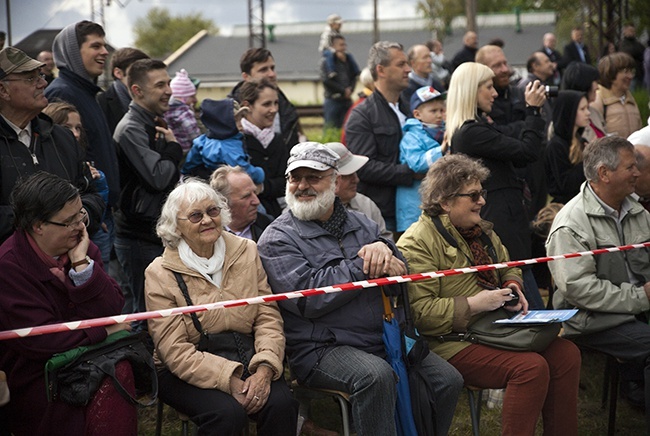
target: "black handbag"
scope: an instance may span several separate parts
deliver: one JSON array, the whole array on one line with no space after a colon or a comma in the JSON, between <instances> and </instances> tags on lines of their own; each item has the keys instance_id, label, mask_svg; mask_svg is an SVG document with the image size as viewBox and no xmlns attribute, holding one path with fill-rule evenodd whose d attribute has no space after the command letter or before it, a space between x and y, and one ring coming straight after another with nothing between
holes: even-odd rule
<instances>
[{"instance_id":1,"label":"black handbag","mask_svg":"<svg viewBox=\"0 0 650 436\"><path fill-rule=\"evenodd\" d=\"M251 375L248 369L251 360L255 352L255 345L253 336L244 334L234 331L229 331L217 333L208 333L203 330L202 326L195 313L191 312L190 315L195 328L200 334L199 343L197 349L200 351L207 352L224 358L233 361L239 362L243 364L243 368L242 381ZM179 286L188 306L192 306L193 304L188 292L187 287L181 274L177 272L173 272Z\"/></svg>"},{"instance_id":2,"label":"black handbag","mask_svg":"<svg viewBox=\"0 0 650 436\"><path fill-rule=\"evenodd\" d=\"M60 400L71 405L82 407L87 405L101 385L105 377L111 377L116 390L128 401L133 405L148 406L156 401L158 390L158 382L152 355L147 349L144 342L147 333L131 334L124 330L111 335L104 341L96 345L78 347L63 353L56 354L45 363L45 377L48 401ZM121 384L115 374L115 367L117 363L124 360L130 361L133 372L137 392L149 392L149 401L141 402L130 394Z\"/></svg>"}]
</instances>

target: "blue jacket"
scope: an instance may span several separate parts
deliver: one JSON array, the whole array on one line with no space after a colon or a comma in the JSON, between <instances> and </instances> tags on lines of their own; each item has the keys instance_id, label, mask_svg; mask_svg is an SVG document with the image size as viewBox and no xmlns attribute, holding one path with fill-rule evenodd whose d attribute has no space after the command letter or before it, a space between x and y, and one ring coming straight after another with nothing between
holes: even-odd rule
<instances>
[{"instance_id":1,"label":"blue jacket","mask_svg":"<svg viewBox=\"0 0 650 436\"><path fill-rule=\"evenodd\" d=\"M243 134L238 133L231 137L224 139L216 139L204 134L195 139L184 164L181 170L182 174L191 174L193 169L204 166L211 172L224 164L242 167L252 179L255 184L260 184L264 182L265 173L262 168L254 166L250 163L250 158L244 149L243 140Z\"/></svg>"},{"instance_id":2,"label":"blue jacket","mask_svg":"<svg viewBox=\"0 0 650 436\"><path fill-rule=\"evenodd\" d=\"M45 90L45 95L51 102L53 98L58 98L74 105L79 112L82 124L87 134L88 139L87 160L93 162L97 169L101 170L106 176L109 188L109 206L117 206L120 190L120 183L119 168L115 145L107 122L104 113L95 98L97 93L101 90L98 86L66 68L60 68L59 75Z\"/></svg>"},{"instance_id":3,"label":"blue jacket","mask_svg":"<svg viewBox=\"0 0 650 436\"><path fill-rule=\"evenodd\" d=\"M343 225L343 238L339 240L313 221L299 221L291 212L286 211L266 228L258 243L258 249L272 289L275 294L368 279L363 272L363 260L356 254L363 246L380 240L389 245L396 255L403 259L392 242L380 239L378 226L360 213L347 211L348 217ZM379 288L359 290L313 296L278 302L283 317L286 340L286 351L291 369L300 382L304 382L321 357L335 346L347 345L383 357L385 353L382 337L383 329L383 305Z\"/></svg>"},{"instance_id":4,"label":"blue jacket","mask_svg":"<svg viewBox=\"0 0 650 436\"><path fill-rule=\"evenodd\" d=\"M444 126L435 130L423 127L422 122L414 118L409 118L403 128L404 134L400 143L400 163L405 164L416 173L426 173L430 165L442 156L440 144L433 138L441 129L444 133ZM419 194L420 180L414 180L411 186L397 186L396 197L396 210L397 232L404 231L417 220L421 212L419 207L421 203Z\"/></svg>"}]
</instances>

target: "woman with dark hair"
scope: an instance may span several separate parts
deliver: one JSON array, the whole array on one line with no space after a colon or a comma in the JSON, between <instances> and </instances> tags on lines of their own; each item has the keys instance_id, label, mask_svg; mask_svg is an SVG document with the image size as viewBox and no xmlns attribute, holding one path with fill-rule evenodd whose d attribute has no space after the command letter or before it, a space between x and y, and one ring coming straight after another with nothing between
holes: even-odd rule
<instances>
[{"instance_id":1,"label":"woman with dark hair","mask_svg":"<svg viewBox=\"0 0 650 436\"><path fill-rule=\"evenodd\" d=\"M502 435L534 436L538 417L542 415L545 435L578 435L577 403L580 368L580 352L572 342L558 337L542 352L507 351L466 341L438 340L441 335L453 334L457 337L466 332L472 323L489 313L502 307L512 312L528 311L528 303L523 294L521 271L516 267L494 270L485 270L472 274L462 274L409 284L409 298L417 330L429 341L429 347L452 364L462 375L466 384L486 389L505 389L502 416ZM423 211L418 220L400 238L397 244L407 260L412 274L509 261L508 252L489 223L481 219L481 209L486 203L486 193L482 184L489 176L489 170L478 162L463 155L448 155L436 161L429 169L420 189ZM518 298L517 304L510 303L515 294Z\"/></svg>"},{"instance_id":2,"label":"woman with dark hair","mask_svg":"<svg viewBox=\"0 0 650 436\"><path fill-rule=\"evenodd\" d=\"M641 116L635 100L630 91L630 87L636 71L636 63L632 57L625 53L619 52L602 57L598 64L598 68L600 76L600 83L595 100L591 105L600 115L604 120L606 132L611 135L616 135L625 138L642 127Z\"/></svg>"},{"instance_id":3,"label":"woman with dark hair","mask_svg":"<svg viewBox=\"0 0 650 436\"><path fill-rule=\"evenodd\" d=\"M561 89L578 91L584 94L587 98L589 104L595 101L600 77L598 69L589 64L578 62L573 62L567 67L562 76L562 80ZM605 124L602 114L590 106L590 123L584 130L582 135L585 140L589 142L606 135Z\"/></svg>"},{"instance_id":4,"label":"woman with dark hair","mask_svg":"<svg viewBox=\"0 0 650 436\"><path fill-rule=\"evenodd\" d=\"M585 180L582 163L582 152L587 142L582 135L583 131L589 124L589 105L586 97L583 93L576 91L560 91L556 99L553 114L554 133L547 145L545 153L545 163L548 191L553 198L553 202L565 204L578 193L581 185Z\"/></svg>"},{"instance_id":5,"label":"woman with dark hair","mask_svg":"<svg viewBox=\"0 0 650 436\"><path fill-rule=\"evenodd\" d=\"M15 220L16 231L0 248L0 281L5 289L0 300L0 330L14 329L116 315L120 314L124 300L121 290L115 281L104 271L99 250L90 240L87 229L88 216L83 207L78 189L65 180L51 173L39 172L15 186L11 199ZM61 400L47 401L44 365L53 355L78 347L99 343L112 333L129 328L125 323L5 341L0 341L0 370L6 371L11 395L8 411L11 432L15 435L135 435L137 430L137 416L135 408L117 392L111 379L107 377L86 407L71 406ZM134 395L133 373L127 361L116 365L116 375Z\"/></svg>"},{"instance_id":6,"label":"woman with dark hair","mask_svg":"<svg viewBox=\"0 0 650 436\"><path fill-rule=\"evenodd\" d=\"M282 209L278 199L284 197L286 184L285 175L286 163L289 156L289 152L280 135L276 135L274 128L274 122L278 109L278 87L265 78L258 81L248 81L243 83L239 90L238 96L241 106L250 108L241 121L242 130L244 134L246 147L249 155L251 165L263 168L265 176L262 191L259 198L267 213L275 217L281 215ZM289 147L296 145L291 143Z\"/></svg>"}]
</instances>

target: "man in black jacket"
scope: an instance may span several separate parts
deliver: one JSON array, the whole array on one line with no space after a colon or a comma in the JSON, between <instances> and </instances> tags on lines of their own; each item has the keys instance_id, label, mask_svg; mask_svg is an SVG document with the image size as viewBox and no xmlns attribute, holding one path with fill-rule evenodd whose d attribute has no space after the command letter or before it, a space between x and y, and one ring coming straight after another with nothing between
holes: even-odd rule
<instances>
[{"instance_id":1,"label":"man in black jacket","mask_svg":"<svg viewBox=\"0 0 650 436\"><path fill-rule=\"evenodd\" d=\"M97 95L97 100L106 118L111 134L115 133L115 128L122 118L127 112L132 99L129 93L127 79L128 68L136 61L140 59L149 59L148 55L140 50L129 47L117 49L111 56L111 73L114 80L106 91Z\"/></svg>"},{"instance_id":2,"label":"man in black jacket","mask_svg":"<svg viewBox=\"0 0 650 436\"><path fill-rule=\"evenodd\" d=\"M161 123L163 113L168 109L171 96L170 79L163 61L142 58L132 64L127 75L129 88L133 96L129 110L117 126L114 137L117 147L121 178L121 190L118 211L115 215L116 229L115 251L119 262L129 282L132 295L126 295L124 313L140 312L145 310L144 293L144 270L155 258L162 254L163 246L155 231L155 227L165 198L177 183L180 174L178 166L182 157L182 149L175 139L173 132Z\"/></svg>"},{"instance_id":3,"label":"man in black jacket","mask_svg":"<svg viewBox=\"0 0 650 436\"><path fill-rule=\"evenodd\" d=\"M401 45L395 42L380 41L372 46L369 53L368 67L374 79L375 91L362 103L353 109L345 127L347 145L352 153L369 157L368 163L358 171L360 182L358 186L359 191L373 200L379 207L386 222L387 230L396 231L395 212L395 194L397 185L411 186L416 175L406 164L399 164L399 146L402 136L402 126L410 114L409 103L400 98L400 94L408 85L411 68Z\"/></svg>"},{"instance_id":4,"label":"man in black jacket","mask_svg":"<svg viewBox=\"0 0 650 436\"><path fill-rule=\"evenodd\" d=\"M265 48L250 48L244 53L240 59L240 67L243 80L236 85L229 96L239 101L239 89L245 81L258 80L266 78L277 86L277 75L275 69L275 61L270 51ZM279 109L275 119L274 126L275 133L280 135L286 148L287 152L295 145L299 142L307 141L303 133L295 107L278 87Z\"/></svg>"},{"instance_id":5,"label":"man in black jacket","mask_svg":"<svg viewBox=\"0 0 650 436\"><path fill-rule=\"evenodd\" d=\"M583 42L583 30L580 26L572 28L571 37L572 41L565 45L562 62L564 66L568 66L572 62L581 62L591 64L591 58L587 46Z\"/></svg>"},{"instance_id":6,"label":"man in black jacket","mask_svg":"<svg viewBox=\"0 0 650 436\"><path fill-rule=\"evenodd\" d=\"M473 62L478 49L478 37L476 33L472 31L467 31L463 37L463 46L454 56L451 62L452 72L461 64L467 62Z\"/></svg>"},{"instance_id":7,"label":"man in black jacket","mask_svg":"<svg viewBox=\"0 0 650 436\"><path fill-rule=\"evenodd\" d=\"M80 191L83 204L89 216L90 230L98 230L105 207L103 200L95 191L89 169L85 162L83 150L79 147L70 131L53 123L49 117L40 112L49 104L43 93L47 84L40 70L43 64L29 57L22 51L13 47L8 47L0 51L0 159L2 166L0 173L0 244L13 232L13 213L10 203L10 194L16 183L39 171L55 174L75 185Z\"/></svg>"}]
</instances>

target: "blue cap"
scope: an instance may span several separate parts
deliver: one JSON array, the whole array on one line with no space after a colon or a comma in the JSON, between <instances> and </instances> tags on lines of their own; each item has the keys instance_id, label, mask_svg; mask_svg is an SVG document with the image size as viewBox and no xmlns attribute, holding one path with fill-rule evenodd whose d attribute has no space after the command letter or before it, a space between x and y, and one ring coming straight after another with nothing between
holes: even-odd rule
<instances>
[{"instance_id":1,"label":"blue cap","mask_svg":"<svg viewBox=\"0 0 650 436\"><path fill-rule=\"evenodd\" d=\"M416 90L413 94L410 101L410 108L412 112L422 104L429 101L440 98L441 99L446 99L447 91L441 92L432 87L428 86L424 86Z\"/></svg>"}]
</instances>

